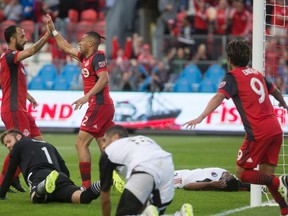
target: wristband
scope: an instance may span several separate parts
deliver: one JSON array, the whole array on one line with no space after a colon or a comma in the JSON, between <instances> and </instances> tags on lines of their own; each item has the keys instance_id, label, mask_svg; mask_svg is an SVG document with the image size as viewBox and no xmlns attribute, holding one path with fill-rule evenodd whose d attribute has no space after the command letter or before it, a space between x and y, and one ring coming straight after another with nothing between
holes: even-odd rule
<instances>
[{"instance_id":1,"label":"wristband","mask_svg":"<svg viewBox=\"0 0 288 216\"><path fill-rule=\"evenodd\" d=\"M55 38L56 35L58 35L58 33L55 29L54 31L53 29L52 34Z\"/></svg>"}]
</instances>

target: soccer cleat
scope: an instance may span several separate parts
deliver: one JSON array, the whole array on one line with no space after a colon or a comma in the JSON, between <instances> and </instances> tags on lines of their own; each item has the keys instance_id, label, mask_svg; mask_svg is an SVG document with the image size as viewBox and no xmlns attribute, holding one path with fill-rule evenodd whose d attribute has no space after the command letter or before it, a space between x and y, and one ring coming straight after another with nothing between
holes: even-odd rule
<instances>
[{"instance_id":1,"label":"soccer cleat","mask_svg":"<svg viewBox=\"0 0 288 216\"><path fill-rule=\"evenodd\" d=\"M123 180L122 179L117 173L114 169L113 174L113 186L121 193L123 193L125 186L125 181Z\"/></svg>"},{"instance_id":2,"label":"soccer cleat","mask_svg":"<svg viewBox=\"0 0 288 216\"><path fill-rule=\"evenodd\" d=\"M142 216L159 216L159 213L156 207L152 205L148 205L150 206L147 206L141 215Z\"/></svg>"},{"instance_id":3,"label":"soccer cleat","mask_svg":"<svg viewBox=\"0 0 288 216\"><path fill-rule=\"evenodd\" d=\"M184 204L183 204L180 211L180 215L183 216L191 216L195 215L193 213L193 208L191 204L186 203Z\"/></svg>"},{"instance_id":4,"label":"soccer cleat","mask_svg":"<svg viewBox=\"0 0 288 216\"><path fill-rule=\"evenodd\" d=\"M55 170L54 170L46 177L45 184L45 189L47 193L53 193L56 187L56 181L58 178L59 174L60 173Z\"/></svg>"},{"instance_id":5,"label":"soccer cleat","mask_svg":"<svg viewBox=\"0 0 288 216\"><path fill-rule=\"evenodd\" d=\"M280 191L283 193L284 198L287 204L288 197L286 196L288 196L287 192L288 182L288 176L286 175L281 175L279 178L280 181L279 190Z\"/></svg>"},{"instance_id":6,"label":"soccer cleat","mask_svg":"<svg viewBox=\"0 0 288 216\"><path fill-rule=\"evenodd\" d=\"M16 178L12 180L11 185L13 187L18 191L21 192L26 192L26 191L22 186L20 183L20 181L19 177L16 177Z\"/></svg>"}]
</instances>

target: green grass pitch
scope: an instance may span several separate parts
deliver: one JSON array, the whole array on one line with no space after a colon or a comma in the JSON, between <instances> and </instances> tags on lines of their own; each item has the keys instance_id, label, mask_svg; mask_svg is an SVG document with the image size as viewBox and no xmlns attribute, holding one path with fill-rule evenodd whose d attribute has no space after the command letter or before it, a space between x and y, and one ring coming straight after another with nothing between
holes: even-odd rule
<instances>
[{"instance_id":1,"label":"green grass pitch","mask_svg":"<svg viewBox=\"0 0 288 216\"><path fill-rule=\"evenodd\" d=\"M243 136L153 136L149 136L154 139L166 150L173 154L175 169L211 167L212 166L225 168L234 173L237 151L243 140ZM171 214L179 210L183 203L192 203L195 216L217 215L226 215L225 211L241 208L249 205L250 196L250 192L221 192L185 191L179 189L175 191L175 196L173 202L167 209L166 214ZM83 215L88 216L92 215L97 216L101 215L100 202L99 198L88 205L80 205L59 203L39 204L34 205L30 203L29 196L29 192L23 193L7 193L8 200L0 201L0 216L44 216L48 215L53 216L70 216ZM75 145L76 134L51 134L45 133L43 136L45 140L55 145L63 157L70 171L72 180L78 185L81 183L78 167L78 162ZM238 215L253 216L268 216L279 215L279 208L275 206L273 207L260 207L229 214L234 216ZM91 144L90 149L92 156L92 176L93 180L98 180L98 167L99 151L95 141ZM112 191L112 215L115 215L115 211L120 195L117 191ZM2 145L0 148L0 164L2 165L5 157L7 153L7 149ZM21 178L22 185L29 189Z\"/></svg>"}]
</instances>

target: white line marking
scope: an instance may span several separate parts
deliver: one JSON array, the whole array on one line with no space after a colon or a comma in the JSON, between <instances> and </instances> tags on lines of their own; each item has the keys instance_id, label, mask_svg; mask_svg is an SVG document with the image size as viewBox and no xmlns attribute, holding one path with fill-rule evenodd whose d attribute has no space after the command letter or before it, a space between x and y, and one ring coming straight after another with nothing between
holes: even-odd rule
<instances>
[{"instance_id":1,"label":"white line marking","mask_svg":"<svg viewBox=\"0 0 288 216\"><path fill-rule=\"evenodd\" d=\"M224 211L224 212L213 215L214 216L224 216L238 212L243 211L254 207L248 206L243 206L245 207L237 208L232 210Z\"/></svg>"}]
</instances>

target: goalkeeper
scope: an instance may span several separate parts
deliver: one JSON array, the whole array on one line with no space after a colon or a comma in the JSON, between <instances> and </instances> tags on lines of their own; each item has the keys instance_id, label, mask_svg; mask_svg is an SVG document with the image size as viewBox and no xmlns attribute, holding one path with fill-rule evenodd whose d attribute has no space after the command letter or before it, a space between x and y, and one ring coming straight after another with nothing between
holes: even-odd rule
<instances>
[{"instance_id":1,"label":"goalkeeper","mask_svg":"<svg viewBox=\"0 0 288 216\"><path fill-rule=\"evenodd\" d=\"M26 182L30 189L30 198L32 203L44 203L52 201L75 203L81 203L86 204L90 203L93 199L97 199L100 195L100 181L96 182L90 185L87 190L83 191L73 183L69 176L69 171L64 161L55 147L45 142L27 138L17 129L10 129L1 134L1 142L10 150L10 159L7 173L4 178L0 192L0 199L4 199L11 183L14 174L18 166L19 166Z\"/></svg>"}]
</instances>

